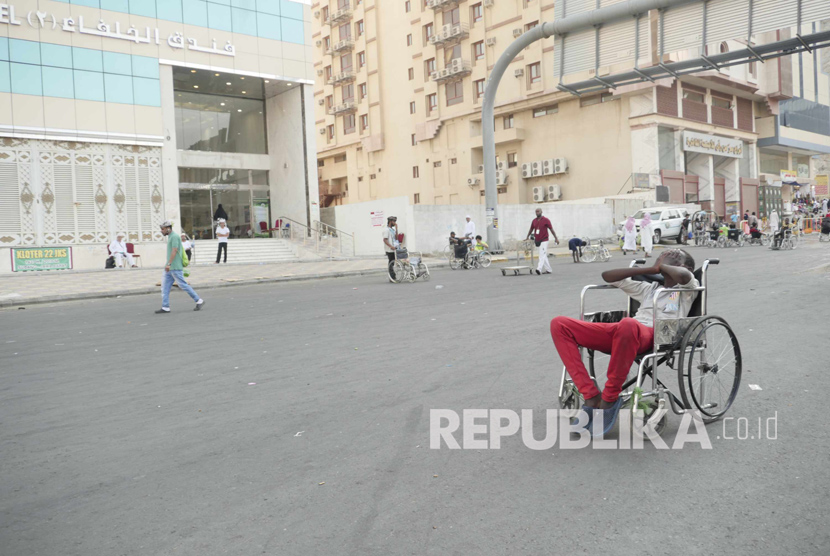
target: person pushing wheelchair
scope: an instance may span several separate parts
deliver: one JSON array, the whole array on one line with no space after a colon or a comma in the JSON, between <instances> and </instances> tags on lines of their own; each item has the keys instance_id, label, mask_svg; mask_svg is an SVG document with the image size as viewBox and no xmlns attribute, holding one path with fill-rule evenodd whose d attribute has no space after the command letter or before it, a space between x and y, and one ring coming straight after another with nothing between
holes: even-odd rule
<instances>
[{"instance_id":1,"label":"person pushing wheelchair","mask_svg":"<svg viewBox=\"0 0 830 556\"><path fill-rule=\"evenodd\" d=\"M619 268L602 272L602 279L620 289L641 304L637 313L616 323L596 323L560 316L554 318L550 325L552 339L565 368L585 401L583 407L589 416L588 429L597 413L602 413L603 434L608 433L615 423L622 404L620 394L628 373L638 354L649 351L653 347L654 335L653 321L655 293L664 288L696 288L700 286L693 274L695 266L693 257L683 249L674 249L663 252L652 267ZM697 292L670 292L657 298L657 319L674 319L688 316ZM611 354L605 387L601 393L582 361L580 347ZM637 279L639 276L662 275L663 283Z\"/></svg>"}]
</instances>

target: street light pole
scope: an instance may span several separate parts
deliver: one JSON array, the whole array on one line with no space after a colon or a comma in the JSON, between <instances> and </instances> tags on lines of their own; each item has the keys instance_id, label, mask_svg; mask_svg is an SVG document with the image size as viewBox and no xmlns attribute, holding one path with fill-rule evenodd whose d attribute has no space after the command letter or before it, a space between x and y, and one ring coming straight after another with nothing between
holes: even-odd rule
<instances>
[{"instance_id":1,"label":"street light pole","mask_svg":"<svg viewBox=\"0 0 830 556\"><path fill-rule=\"evenodd\" d=\"M581 13L552 22L547 22L526 32L511 43L498 59L487 81L482 104L482 136L487 238L488 245L494 250L501 250L498 231L495 225L499 218L498 195L496 181L494 123L494 112L496 93L501 80L509 65L522 50L536 41L556 35L561 35L605 24L644 13L654 9L664 9L669 7L704 0L629 0L600 9Z\"/></svg>"}]
</instances>

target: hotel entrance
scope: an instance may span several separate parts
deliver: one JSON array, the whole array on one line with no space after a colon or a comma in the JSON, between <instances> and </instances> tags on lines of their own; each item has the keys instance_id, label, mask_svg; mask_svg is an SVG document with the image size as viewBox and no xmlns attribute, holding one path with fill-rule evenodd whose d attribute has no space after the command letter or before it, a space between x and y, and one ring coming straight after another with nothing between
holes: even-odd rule
<instances>
[{"instance_id":1,"label":"hotel entrance","mask_svg":"<svg viewBox=\"0 0 830 556\"><path fill-rule=\"evenodd\" d=\"M181 217L183 231L196 240L215 239L216 220L220 217L225 218L233 239L261 237L260 220L267 223L271 221L266 202L270 196L267 171L230 169L179 168L179 181Z\"/></svg>"}]
</instances>

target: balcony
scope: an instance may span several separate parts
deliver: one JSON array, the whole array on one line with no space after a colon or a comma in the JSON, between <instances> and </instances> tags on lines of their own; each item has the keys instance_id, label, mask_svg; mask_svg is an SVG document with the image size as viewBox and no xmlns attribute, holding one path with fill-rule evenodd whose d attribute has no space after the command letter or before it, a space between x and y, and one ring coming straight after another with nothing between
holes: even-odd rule
<instances>
[{"instance_id":1,"label":"balcony","mask_svg":"<svg viewBox=\"0 0 830 556\"><path fill-rule=\"evenodd\" d=\"M449 44L457 42L469 37L469 26L465 23L444 25L441 30L432 35L429 39L429 44L437 46Z\"/></svg>"},{"instance_id":2,"label":"balcony","mask_svg":"<svg viewBox=\"0 0 830 556\"><path fill-rule=\"evenodd\" d=\"M440 83L449 82L461 79L471 73L472 69L469 61L464 60L460 58L456 58L451 61L444 69L433 72L430 75L431 80Z\"/></svg>"},{"instance_id":3,"label":"balcony","mask_svg":"<svg viewBox=\"0 0 830 556\"><path fill-rule=\"evenodd\" d=\"M327 25L332 25L344 22L350 20L352 17L353 12L350 6L346 4L346 6L337 10L331 12L329 16L325 21Z\"/></svg>"},{"instance_id":4,"label":"balcony","mask_svg":"<svg viewBox=\"0 0 830 556\"><path fill-rule=\"evenodd\" d=\"M454 8L458 6L463 0L427 0L427 7L434 10L442 10Z\"/></svg>"},{"instance_id":5,"label":"balcony","mask_svg":"<svg viewBox=\"0 0 830 556\"><path fill-rule=\"evenodd\" d=\"M357 106L355 102L351 101L346 101L341 104L335 105L328 109L327 114L337 116L337 115L355 112L357 110Z\"/></svg>"},{"instance_id":6,"label":"balcony","mask_svg":"<svg viewBox=\"0 0 830 556\"><path fill-rule=\"evenodd\" d=\"M496 146L507 143L521 142L525 140L526 135L525 131L521 126L512 128L495 131L494 136ZM471 137L471 148L483 148L483 140L481 135Z\"/></svg>"},{"instance_id":7,"label":"balcony","mask_svg":"<svg viewBox=\"0 0 830 556\"><path fill-rule=\"evenodd\" d=\"M333 44L326 52L327 55L331 55L336 53L352 51L355 45L355 41L351 39L346 39Z\"/></svg>"},{"instance_id":8,"label":"balcony","mask_svg":"<svg viewBox=\"0 0 830 556\"><path fill-rule=\"evenodd\" d=\"M328 79L327 84L332 85L337 85L343 83L347 83L355 80L355 71L345 71L340 73L332 75L332 77Z\"/></svg>"}]
</instances>

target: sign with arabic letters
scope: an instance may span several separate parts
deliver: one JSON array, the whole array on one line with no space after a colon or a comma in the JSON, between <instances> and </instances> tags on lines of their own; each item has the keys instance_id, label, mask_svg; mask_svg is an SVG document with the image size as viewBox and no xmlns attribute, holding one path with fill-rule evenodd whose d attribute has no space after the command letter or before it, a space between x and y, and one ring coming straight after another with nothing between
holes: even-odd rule
<instances>
[{"instance_id":1,"label":"sign with arabic letters","mask_svg":"<svg viewBox=\"0 0 830 556\"><path fill-rule=\"evenodd\" d=\"M20 26L27 22L29 26L39 29L61 30L65 32L85 34L104 38L128 41L137 44L151 44L160 45L164 40L170 48L189 50L211 54L227 56L235 56L235 48L229 40L222 46L217 44L216 38L212 40L210 45L199 45L196 39L184 36L181 32L174 32L164 39L158 28L146 27L139 29L132 25L122 31L121 22L115 21L111 26L103 19L99 19L97 23L91 26L87 26L83 16L58 18L49 12L35 11L30 11L24 16L16 11L13 4L0 4L0 24L5 24L11 26Z\"/></svg>"}]
</instances>

